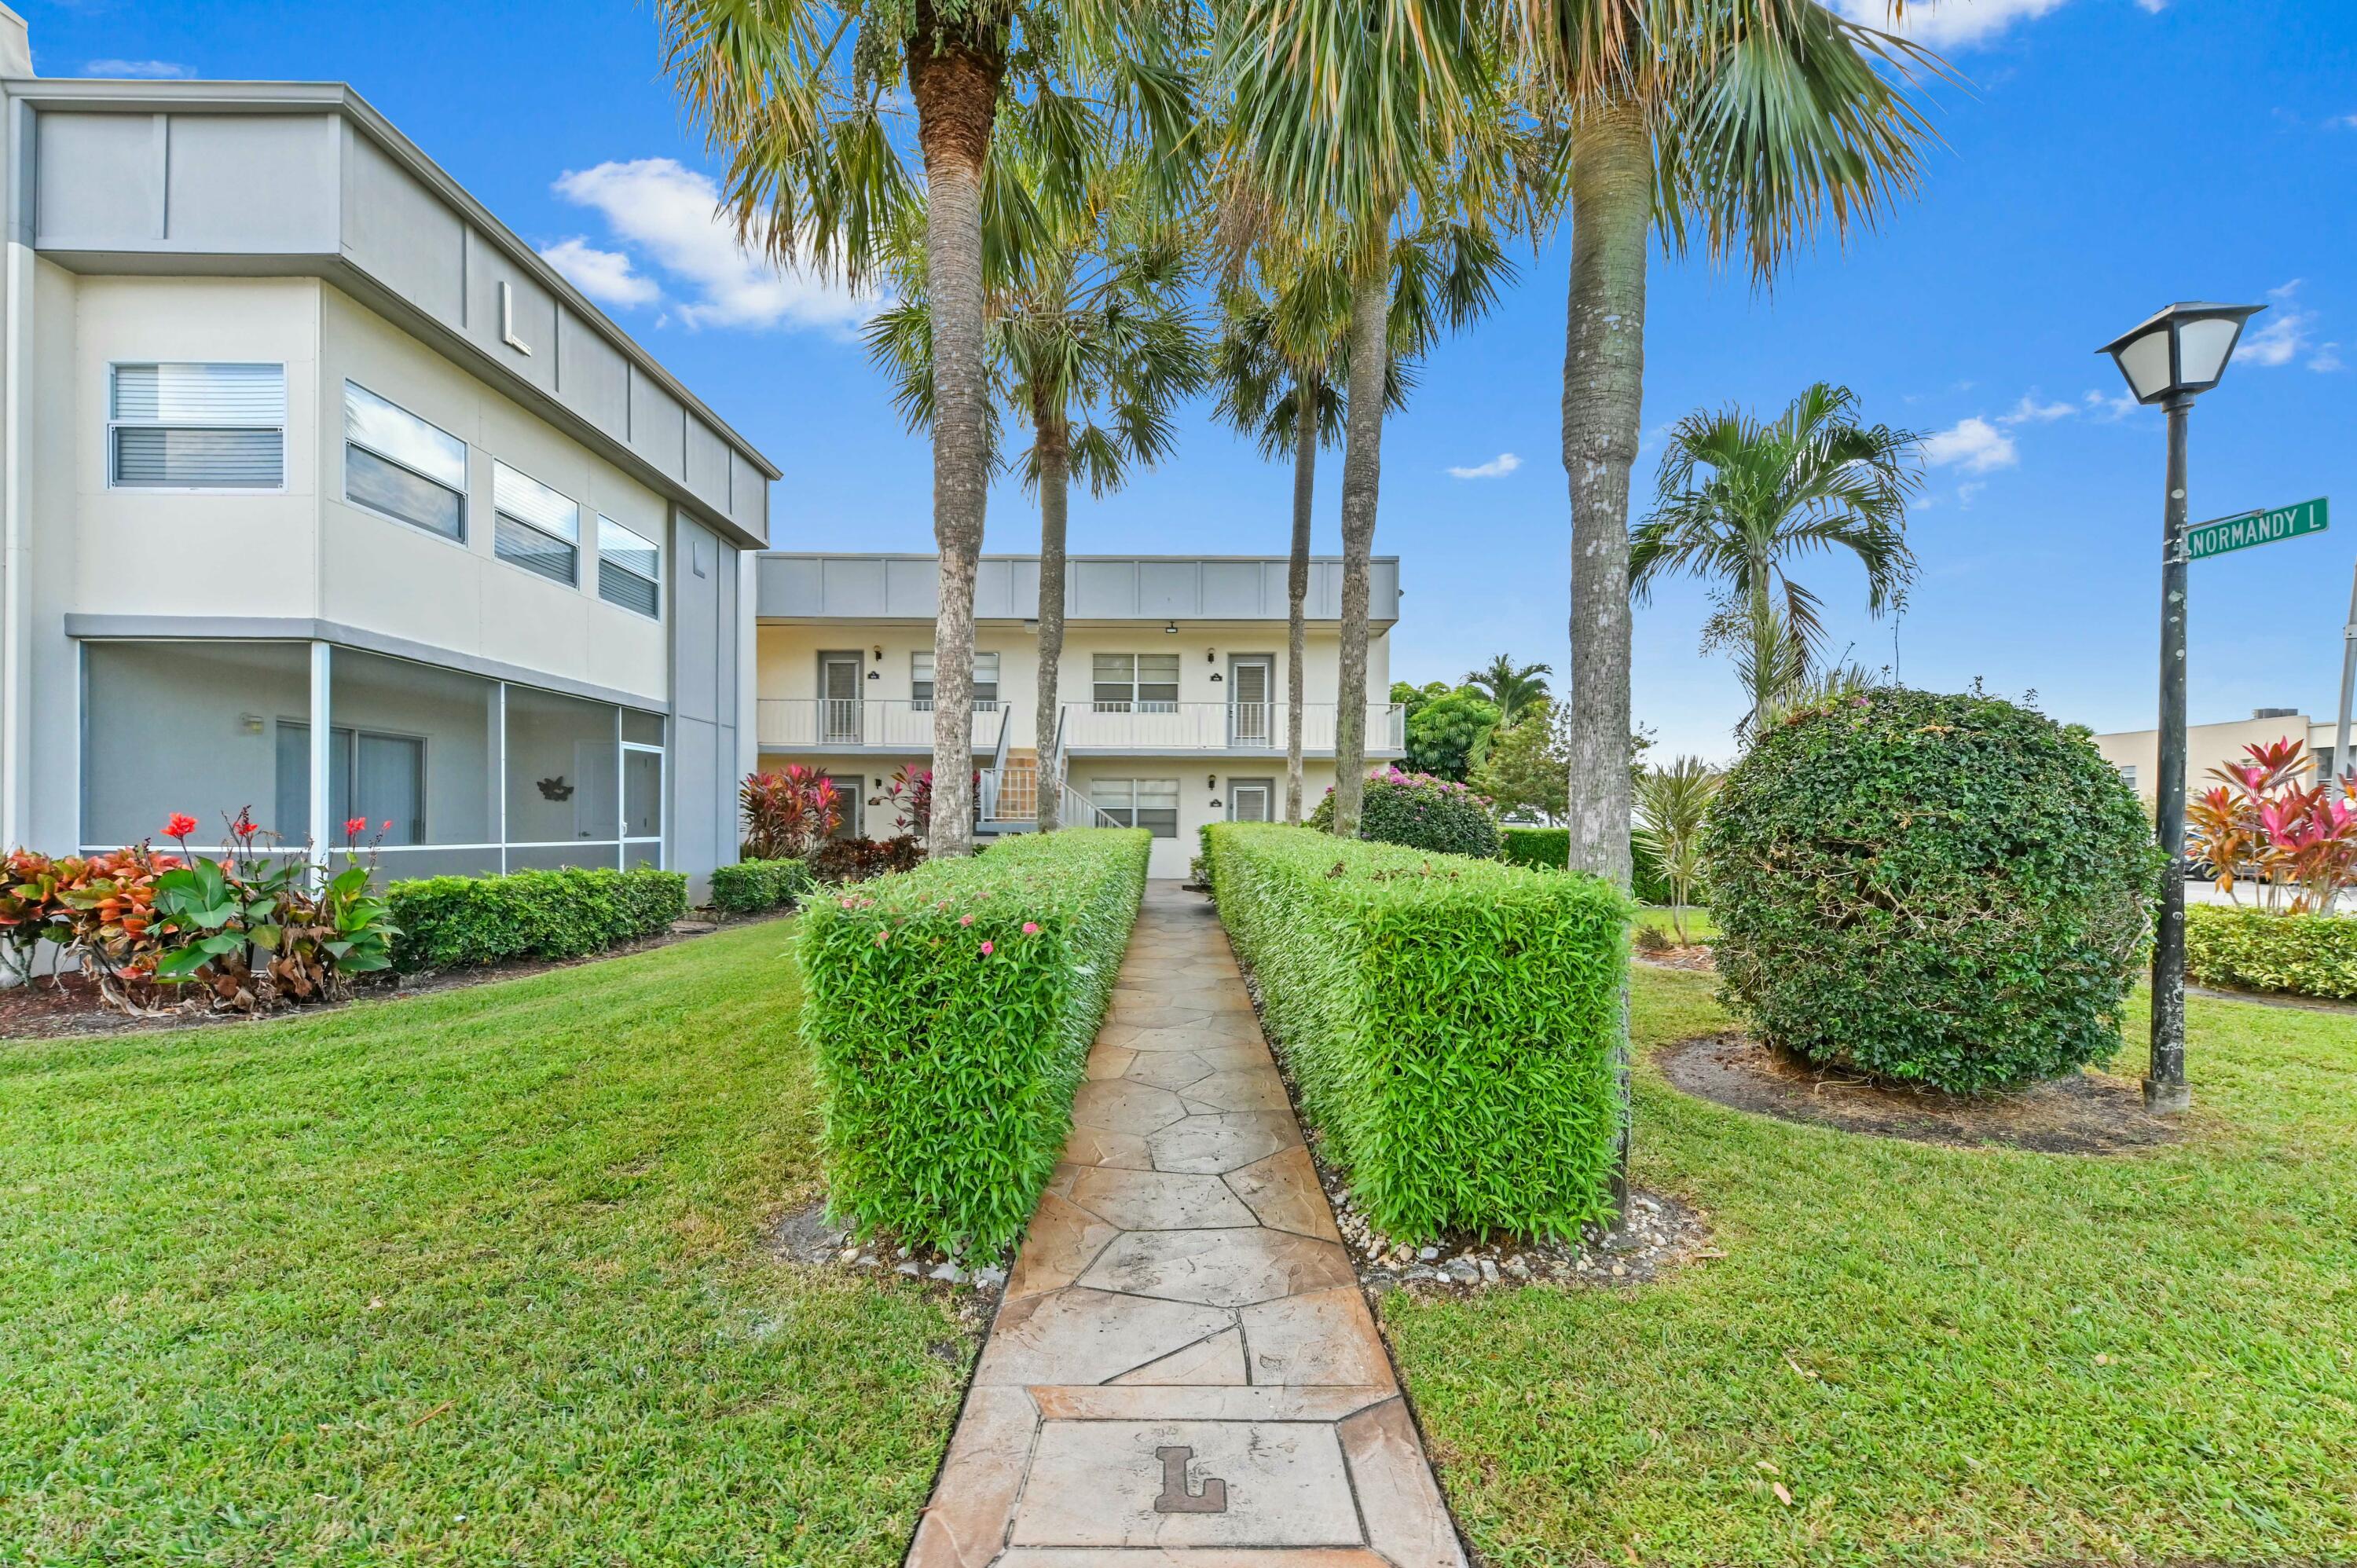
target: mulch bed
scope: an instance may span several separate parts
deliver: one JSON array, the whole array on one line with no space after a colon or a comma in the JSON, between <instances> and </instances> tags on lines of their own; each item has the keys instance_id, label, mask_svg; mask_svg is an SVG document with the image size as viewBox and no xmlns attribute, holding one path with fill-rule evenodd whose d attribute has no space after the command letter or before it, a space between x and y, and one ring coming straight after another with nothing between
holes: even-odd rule
<instances>
[{"instance_id":1,"label":"mulch bed","mask_svg":"<svg viewBox=\"0 0 2357 1568\"><path fill-rule=\"evenodd\" d=\"M1738 1034L1695 1038L1663 1047L1654 1058L1673 1085L1701 1099L1782 1120L1873 1135L1961 1148L1999 1147L2045 1153L2090 1155L2119 1154L2174 1142L2182 1134L2175 1122L2146 1115L2138 1084L2088 1072L2002 1094L1971 1098L1933 1090L1877 1086L1845 1071L1811 1067Z\"/></svg>"},{"instance_id":2,"label":"mulch bed","mask_svg":"<svg viewBox=\"0 0 2357 1568\"><path fill-rule=\"evenodd\" d=\"M156 1017L129 1016L104 1006L92 982L77 972L0 989L0 1040L106 1036L217 1025L264 1022L338 1009L358 1001L406 999L495 982L511 980L668 947L714 931L784 918L783 913L732 918L721 923L694 918L682 920L668 933L576 958L522 961L490 967L361 977L350 1000L253 1015L198 1010Z\"/></svg>"},{"instance_id":3,"label":"mulch bed","mask_svg":"<svg viewBox=\"0 0 2357 1568\"><path fill-rule=\"evenodd\" d=\"M1651 950L1641 948L1635 949L1632 955L1637 961L1661 967L1700 972L1716 972L1712 949L1705 943L1682 947L1674 946Z\"/></svg>"}]
</instances>

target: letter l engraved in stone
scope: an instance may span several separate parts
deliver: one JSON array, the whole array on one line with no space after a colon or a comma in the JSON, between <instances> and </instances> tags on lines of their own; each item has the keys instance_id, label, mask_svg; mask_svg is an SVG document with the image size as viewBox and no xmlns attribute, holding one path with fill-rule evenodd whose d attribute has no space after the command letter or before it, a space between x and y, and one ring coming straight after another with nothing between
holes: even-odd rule
<instances>
[{"instance_id":1,"label":"letter l engraved in stone","mask_svg":"<svg viewBox=\"0 0 2357 1568\"><path fill-rule=\"evenodd\" d=\"M1192 1456L1191 1446L1162 1446L1154 1450L1163 1467L1163 1492L1155 1499L1154 1508L1157 1513L1225 1513L1228 1505L1225 1480L1206 1476L1200 1492L1189 1491L1186 1470Z\"/></svg>"}]
</instances>

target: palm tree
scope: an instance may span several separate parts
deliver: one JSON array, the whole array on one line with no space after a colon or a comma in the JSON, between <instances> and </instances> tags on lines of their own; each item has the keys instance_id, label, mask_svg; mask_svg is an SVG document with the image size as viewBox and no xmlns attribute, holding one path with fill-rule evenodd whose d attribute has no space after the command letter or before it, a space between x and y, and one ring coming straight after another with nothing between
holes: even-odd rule
<instances>
[{"instance_id":1,"label":"palm tree","mask_svg":"<svg viewBox=\"0 0 2357 1568\"><path fill-rule=\"evenodd\" d=\"M1289 234L1313 252L1333 252L1342 262L1345 456L1341 492L1342 564L1333 832L1356 837L1363 796L1370 561L1377 509L1394 296L1401 287L1430 292L1437 318L1459 326L1487 309L1504 263L1496 231L1513 193L1502 85L1475 15L1440 0L1242 0L1217 12L1215 77L1232 106L1225 128L1227 167L1221 218L1232 255L1244 256L1265 234ZM1401 243L1415 263L1401 275Z\"/></svg>"},{"instance_id":2,"label":"palm tree","mask_svg":"<svg viewBox=\"0 0 2357 1568\"><path fill-rule=\"evenodd\" d=\"M972 853L973 596L990 475L985 257L985 171L995 131L1003 119L1028 123L1070 179L1106 139L1139 138L1158 155L1152 166L1167 182L1184 183L1193 166L1182 151L1198 125L1193 73L1199 41L1196 8L1178 0L658 0L669 67L691 116L729 156L724 199L743 234L778 259L863 285L876 279L896 216L920 182L933 352L933 520L940 570L930 853L940 856Z\"/></svg>"},{"instance_id":3,"label":"palm tree","mask_svg":"<svg viewBox=\"0 0 2357 1568\"><path fill-rule=\"evenodd\" d=\"M1682 573L1714 584L1719 605L1706 628L1705 648L1734 645L1749 699L1744 731L1755 733L1768 710L1816 665L1824 641L1820 598L1791 577L1791 562L1803 554L1847 552L1866 570L1869 614L1900 608L1915 566L1904 536L1908 499L1921 485L1915 433L1858 423L1854 393L1819 381L1806 390L1773 423L1762 424L1737 409L1688 414L1674 426L1661 464L1656 510L1633 532L1631 549L1631 592L1641 603L1657 579Z\"/></svg>"},{"instance_id":4,"label":"palm tree","mask_svg":"<svg viewBox=\"0 0 2357 1568\"><path fill-rule=\"evenodd\" d=\"M1653 857L1670 884L1672 925L1678 946L1688 946L1684 915L1702 875L1704 833L1709 809L1723 779L1697 757L1681 756L1670 767L1646 768L1635 783L1637 822L1633 836Z\"/></svg>"},{"instance_id":5,"label":"palm tree","mask_svg":"<svg viewBox=\"0 0 2357 1568\"><path fill-rule=\"evenodd\" d=\"M1488 666L1467 673L1462 683L1481 693L1500 710L1501 726L1512 727L1523 713L1550 697L1547 682L1540 677L1553 673L1551 666L1544 663L1516 664L1509 654L1495 655Z\"/></svg>"},{"instance_id":6,"label":"palm tree","mask_svg":"<svg viewBox=\"0 0 2357 1568\"><path fill-rule=\"evenodd\" d=\"M1191 268L1189 238L1159 210L1150 183L1135 160L1106 169L1078 209L1060 213L1032 187L1041 160L1010 154L992 162L992 186L1007 188L1004 221L985 231L985 250L1012 249L1004 268L986 253L985 271L1006 279L990 290L990 360L997 403L1028 424L1033 436L1022 460L1026 482L1039 495L1041 521L1038 618L1038 826L1048 832L1060 825L1062 781L1052 746L1065 628L1066 532L1069 485L1076 476L1099 498L1125 483L1132 465L1152 466L1174 446L1173 407L1206 384L1205 349L1186 290ZM899 302L877 317L866 330L870 354L897 380L896 402L915 428L931 419L931 322L921 251L911 246L898 274Z\"/></svg>"},{"instance_id":7,"label":"palm tree","mask_svg":"<svg viewBox=\"0 0 2357 1568\"><path fill-rule=\"evenodd\" d=\"M1698 241L1714 258L1739 251L1760 281L1825 222L1844 235L1912 188L1928 125L1903 91L1915 69L1943 70L1934 57L1888 33L1850 21L1818 0L1512 0L1511 29L1536 102L1565 135L1572 242L1562 416L1562 449L1572 508L1570 864L1627 884L1631 867L1629 489L1641 434L1647 252L1656 234L1674 252Z\"/></svg>"}]
</instances>

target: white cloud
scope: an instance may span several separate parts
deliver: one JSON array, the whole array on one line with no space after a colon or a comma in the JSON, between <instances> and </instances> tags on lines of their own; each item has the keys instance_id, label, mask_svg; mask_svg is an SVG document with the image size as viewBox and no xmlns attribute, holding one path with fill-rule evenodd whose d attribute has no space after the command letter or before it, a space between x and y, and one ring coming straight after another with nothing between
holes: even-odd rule
<instances>
[{"instance_id":1,"label":"white cloud","mask_svg":"<svg viewBox=\"0 0 2357 1568\"><path fill-rule=\"evenodd\" d=\"M2135 0L2139 8L2149 14L2157 15L2165 9L2167 0Z\"/></svg>"},{"instance_id":2,"label":"white cloud","mask_svg":"<svg viewBox=\"0 0 2357 1568\"><path fill-rule=\"evenodd\" d=\"M711 178L672 159L660 157L607 163L562 175L553 188L566 199L598 211L618 236L640 251L685 290L676 312L688 325L755 328L805 328L847 333L871 316L879 300L793 269L780 267L738 242L732 220L718 210L719 192Z\"/></svg>"},{"instance_id":3,"label":"white cloud","mask_svg":"<svg viewBox=\"0 0 2357 1568\"><path fill-rule=\"evenodd\" d=\"M594 248L582 237L573 237L542 249L541 255L591 298L608 306L630 306L651 304L662 297L658 283L637 273L628 254Z\"/></svg>"},{"instance_id":4,"label":"white cloud","mask_svg":"<svg viewBox=\"0 0 2357 1568\"><path fill-rule=\"evenodd\" d=\"M1970 510L1974 499L1986 487L1984 481L1967 481L1957 486L1956 498L1960 510Z\"/></svg>"},{"instance_id":5,"label":"white cloud","mask_svg":"<svg viewBox=\"0 0 2357 1568\"><path fill-rule=\"evenodd\" d=\"M2357 130L2357 112L2333 118L2327 123L2329 127L2333 128Z\"/></svg>"},{"instance_id":6,"label":"white cloud","mask_svg":"<svg viewBox=\"0 0 2357 1568\"><path fill-rule=\"evenodd\" d=\"M1902 35L1934 48L1965 48L1994 38L2017 22L2034 20L2060 7L2067 0L1938 0L1932 4L1913 0L1895 17L1889 0L1835 0L1838 9L1854 21Z\"/></svg>"},{"instance_id":7,"label":"white cloud","mask_svg":"<svg viewBox=\"0 0 2357 1568\"><path fill-rule=\"evenodd\" d=\"M2341 345L2336 341L2328 341L2318 346L2307 363L2307 368L2313 371L2323 372L2338 371L2345 368L2340 351Z\"/></svg>"},{"instance_id":8,"label":"white cloud","mask_svg":"<svg viewBox=\"0 0 2357 1568\"><path fill-rule=\"evenodd\" d=\"M1451 467L1447 470L1451 476L1459 479L1475 479L1501 478L1513 472L1521 466L1522 460L1515 454L1506 452L1487 462L1471 467Z\"/></svg>"},{"instance_id":9,"label":"white cloud","mask_svg":"<svg viewBox=\"0 0 2357 1568\"><path fill-rule=\"evenodd\" d=\"M157 59L134 59L108 58L89 60L84 67L84 75L95 78L120 79L124 78L157 80L190 78L195 74L190 68L180 63Z\"/></svg>"},{"instance_id":10,"label":"white cloud","mask_svg":"<svg viewBox=\"0 0 2357 1568\"><path fill-rule=\"evenodd\" d=\"M1996 424L2010 426L2029 423L2048 423L2073 415L2079 412L2078 406L2066 402L2039 403L2034 393L2024 395L2009 413L1997 417Z\"/></svg>"},{"instance_id":11,"label":"white cloud","mask_svg":"<svg viewBox=\"0 0 2357 1568\"><path fill-rule=\"evenodd\" d=\"M2013 438L1985 418L1972 415L1947 429L1930 435L1923 443L1922 454L1926 462L1935 467L1957 465L1975 474L2014 466L2019 458Z\"/></svg>"},{"instance_id":12,"label":"white cloud","mask_svg":"<svg viewBox=\"0 0 2357 1568\"><path fill-rule=\"evenodd\" d=\"M2237 345L2233 359L2263 367L2279 367L2294 361L2309 345L2310 330L2316 319L2314 312L2301 309L2293 303L2304 280L2297 278L2267 292L2273 306L2259 320L2255 330L2248 330Z\"/></svg>"},{"instance_id":13,"label":"white cloud","mask_svg":"<svg viewBox=\"0 0 2357 1568\"><path fill-rule=\"evenodd\" d=\"M2114 395L2092 390L2085 393L2083 401L2085 406L2106 423L2116 422L2134 411L2138 405L2133 392L2124 392Z\"/></svg>"}]
</instances>

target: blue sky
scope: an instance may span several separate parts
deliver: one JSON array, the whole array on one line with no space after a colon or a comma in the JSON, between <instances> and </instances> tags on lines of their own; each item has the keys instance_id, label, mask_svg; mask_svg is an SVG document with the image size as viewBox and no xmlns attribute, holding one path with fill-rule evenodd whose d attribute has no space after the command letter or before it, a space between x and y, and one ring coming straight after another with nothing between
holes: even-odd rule
<instances>
[{"instance_id":1,"label":"blue sky","mask_svg":"<svg viewBox=\"0 0 2357 1568\"><path fill-rule=\"evenodd\" d=\"M1768 295L1698 260L1654 266L1641 506L1666 424L1698 405L1778 406L1819 377L1855 387L1870 416L1934 434L1929 488L1910 525L1923 572L1901 622L1867 620L1856 570L1823 562L1801 573L1833 608L1834 645L1919 685L2036 692L2046 711L2103 729L2148 726L2155 699L2161 427L2158 413L2117 407L2118 377L2093 349L2175 297L2268 302L2233 370L2195 413L2191 503L2196 518L2330 493L2341 506L2332 532L2195 565L2190 699L2195 723L2281 703L2323 714L2335 701L2357 513L2357 7L2312 0L1948 0L1908 13L1971 82L1935 93L1940 132L1920 193L1877 232L1798 258ZM699 180L710 166L662 81L651 9L632 0L347 6L218 0L21 0L41 72L348 80L528 240L554 252L635 334L786 469L773 498L774 540L783 547L930 549L928 453L899 425L855 338L858 302L748 263L709 220ZM1407 595L1393 655L1396 675L1452 679L1496 650L1564 665L1568 507L1557 453L1566 246L1528 253L1500 310L1430 360L1413 405L1388 428L1378 551L1400 554ZM1288 532L1288 478L1198 412L1175 459L1115 497L1072 506L1073 549L1280 553ZM1670 749L1724 757L1740 703L1726 663L1696 653L1705 596L1677 585L1637 614L1636 712ZM1011 483L993 496L988 548L1024 551L1037 539L1030 500ZM1338 549L1338 455L1320 476L1318 548ZM1881 0L1840 0L1878 16Z\"/></svg>"}]
</instances>

